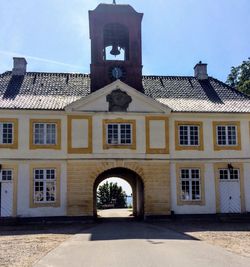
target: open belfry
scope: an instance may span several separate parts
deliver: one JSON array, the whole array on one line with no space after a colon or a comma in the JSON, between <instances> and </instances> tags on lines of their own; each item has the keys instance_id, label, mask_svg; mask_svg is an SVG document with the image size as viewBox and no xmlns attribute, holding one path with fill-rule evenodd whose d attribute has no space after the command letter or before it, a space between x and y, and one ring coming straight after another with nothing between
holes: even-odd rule
<instances>
[{"instance_id":1,"label":"open belfry","mask_svg":"<svg viewBox=\"0 0 250 267\"><path fill-rule=\"evenodd\" d=\"M26 58L15 57L12 71L6 71L0 75L0 217L25 217L74 216L93 217L97 215L96 201L98 185L107 178L118 177L128 182L132 189L134 216L145 219L152 217L164 217L173 214L195 214L242 213L250 211L250 98L207 74L207 64L200 62L194 67L194 76L143 76L141 27L143 14L136 11L130 5L114 3L100 4L93 10L89 12L89 20L91 51L90 74L34 72L28 71Z\"/></svg>"}]
</instances>

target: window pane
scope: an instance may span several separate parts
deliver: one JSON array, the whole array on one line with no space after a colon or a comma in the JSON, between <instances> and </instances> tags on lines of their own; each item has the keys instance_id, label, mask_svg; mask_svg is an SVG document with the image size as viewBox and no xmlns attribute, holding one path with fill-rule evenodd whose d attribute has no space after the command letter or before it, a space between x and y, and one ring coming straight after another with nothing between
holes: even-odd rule
<instances>
[{"instance_id":1,"label":"window pane","mask_svg":"<svg viewBox=\"0 0 250 267\"><path fill-rule=\"evenodd\" d=\"M50 180L55 179L55 169L47 169L46 172L46 179Z\"/></svg>"},{"instance_id":2,"label":"window pane","mask_svg":"<svg viewBox=\"0 0 250 267\"><path fill-rule=\"evenodd\" d=\"M220 180L227 180L228 178L228 169L220 169L219 172L219 176Z\"/></svg>"},{"instance_id":3,"label":"window pane","mask_svg":"<svg viewBox=\"0 0 250 267\"><path fill-rule=\"evenodd\" d=\"M229 126L227 127L228 135L228 145L235 145L237 144L236 137L236 126Z\"/></svg>"},{"instance_id":4,"label":"window pane","mask_svg":"<svg viewBox=\"0 0 250 267\"><path fill-rule=\"evenodd\" d=\"M191 172L191 178L194 179L199 179L200 177L200 170L198 169L192 169Z\"/></svg>"},{"instance_id":5,"label":"window pane","mask_svg":"<svg viewBox=\"0 0 250 267\"><path fill-rule=\"evenodd\" d=\"M233 180L238 180L239 178L239 170L237 169L232 169L234 170L230 170L230 179Z\"/></svg>"},{"instance_id":6,"label":"window pane","mask_svg":"<svg viewBox=\"0 0 250 267\"><path fill-rule=\"evenodd\" d=\"M224 145L228 144L226 142L226 126L217 126L217 144L220 145Z\"/></svg>"},{"instance_id":7,"label":"window pane","mask_svg":"<svg viewBox=\"0 0 250 267\"><path fill-rule=\"evenodd\" d=\"M0 143L3 144L12 144L13 142L13 123L0 123Z\"/></svg>"},{"instance_id":8,"label":"window pane","mask_svg":"<svg viewBox=\"0 0 250 267\"><path fill-rule=\"evenodd\" d=\"M34 173L35 173L34 179L35 178L37 180L43 180L44 176L44 170L42 169L35 169Z\"/></svg>"},{"instance_id":9,"label":"window pane","mask_svg":"<svg viewBox=\"0 0 250 267\"><path fill-rule=\"evenodd\" d=\"M44 200L44 182L35 182L34 185L35 186L34 191L34 198L35 202L40 202Z\"/></svg>"},{"instance_id":10,"label":"window pane","mask_svg":"<svg viewBox=\"0 0 250 267\"><path fill-rule=\"evenodd\" d=\"M52 202L55 201L55 182L47 182L46 185L46 201Z\"/></svg>"},{"instance_id":11,"label":"window pane","mask_svg":"<svg viewBox=\"0 0 250 267\"><path fill-rule=\"evenodd\" d=\"M181 184L181 191L182 189L181 194L181 199L184 200L190 200L190 196L189 191L190 193L189 181L182 181Z\"/></svg>"},{"instance_id":12,"label":"window pane","mask_svg":"<svg viewBox=\"0 0 250 267\"><path fill-rule=\"evenodd\" d=\"M12 170L9 170L5 169L7 170L2 170L2 181L11 181L13 179L12 176Z\"/></svg>"},{"instance_id":13,"label":"window pane","mask_svg":"<svg viewBox=\"0 0 250 267\"><path fill-rule=\"evenodd\" d=\"M181 179L188 179L189 177L189 169L181 169Z\"/></svg>"},{"instance_id":14,"label":"window pane","mask_svg":"<svg viewBox=\"0 0 250 267\"><path fill-rule=\"evenodd\" d=\"M123 144L131 144L131 125L129 124L121 124L120 127L120 143Z\"/></svg>"},{"instance_id":15,"label":"window pane","mask_svg":"<svg viewBox=\"0 0 250 267\"><path fill-rule=\"evenodd\" d=\"M56 144L56 124L54 123L49 123L51 124L46 124L46 144Z\"/></svg>"},{"instance_id":16,"label":"window pane","mask_svg":"<svg viewBox=\"0 0 250 267\"><path fill-rule=\"evenodd\" d=\"M188 126L179 126L179 139L180 145L188 145Z\"/></svg>"},{"instance_id":17,"label":"window pane","mask_svg":"<svg viewBox=\"0 0 250 267\"><path fill-rule=\"evenodd\" d=\"M197 179L197 181L192 181L192 200L199 200L201 199L200 194L200 183Z\"/></svg>"},{"instance_id":18,"label":"window pane","mask_svg":"<svg viewBox=\"0 0 250 267\"><path fill-rule=\"evenodd\" d=\"M199 127L197 126L190 126L190 145L199 145Z\"/></svg>"},{"instance_id":19,"label":"window pane","mask_svg":"<svg viewBox=\"0 0 250 267\"><path fill-rule=\"evenodd\" d=\"M34 143L37 144L45 144L45 125L41 123L35 123L34 126Z\"/></svg>"},{"instance_id":20,"label":"window pane","mask_svg":"<svg viewBox=\"0 0 250 267\"><path fill-rule=\"evenodd\" d=\"M110 124L106 125L108 126L108 144L118 144L118 125L116 124Z\"/></svg>"}]
</instances>

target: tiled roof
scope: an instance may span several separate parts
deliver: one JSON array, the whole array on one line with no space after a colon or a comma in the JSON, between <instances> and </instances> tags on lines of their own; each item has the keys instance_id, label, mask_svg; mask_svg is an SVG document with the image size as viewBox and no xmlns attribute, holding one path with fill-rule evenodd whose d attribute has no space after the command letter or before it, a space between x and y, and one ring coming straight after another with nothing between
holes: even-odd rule
<instances>
[{"instance_id":1,"label":"tiled roof","mask_svg":"<svg viewBox=\"0 0 250 267\"><path fill-rule=\"evenodd\" d=\"M171 76L143 76L143 85L146 95L166 105L176 112L231 112L246 113L250 112L250 98L225 84L211 77L207 80L199 80L193 77ZM6 72L0 75L0 109L30 109L53 110L62 110L69 104L77 100L90 94L90 79L89 75L85 74L57 73L43 73L29 72L24 76L12 76L12 72Z\"/></svg>"}]
</instances>

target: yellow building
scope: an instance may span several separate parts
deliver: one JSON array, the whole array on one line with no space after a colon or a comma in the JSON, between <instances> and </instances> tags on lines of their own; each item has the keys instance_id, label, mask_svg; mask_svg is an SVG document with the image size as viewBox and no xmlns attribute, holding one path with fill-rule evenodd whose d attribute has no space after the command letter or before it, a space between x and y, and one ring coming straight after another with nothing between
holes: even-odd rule
<instances>
[{"instance_id":1,"label":"yellow building","mask_svg":"<svg viewBox=\"0 0 250 267\"><path fill-rule=\"evenodd\" d=\"M208 76L206 64L198 63L194 69L194 76L143 76L141 54L141 26L142 14L136 12L130 5L115 5L101 4L94 11L90 11L91 65L91 75L64 73L27 72L25 58L14 58L13 70L0 74L0 216L38 217L45 216L96 216L96 190L100 182L109 177L119 177L127 181L132 186L134 214L146 218L152 216L167 216L172 212L179 214L241 213L250 211L250 133L250 99L246 96L216 79Z\"/></svg>"}]
</instances>

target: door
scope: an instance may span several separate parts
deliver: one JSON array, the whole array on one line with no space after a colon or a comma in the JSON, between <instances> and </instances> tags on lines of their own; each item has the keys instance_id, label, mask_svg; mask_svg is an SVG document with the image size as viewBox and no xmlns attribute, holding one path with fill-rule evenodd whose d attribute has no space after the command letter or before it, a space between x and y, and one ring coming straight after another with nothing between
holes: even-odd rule
<instances>
[{"instance_id":1,"label":"door","mask_svg":"<svg viewBox=\"0 0 250 267\"><path fill-rule=\"evenodd\" d=\"M9 181L7 182L0 182L0 191L1 189L0 196L0 216L3 217L9 217L13 215L13 183Z\"/></svg>"},{"instance_id":2,"label":"door","mask_svg":"<svg viewBox=\"0 0 250 267\"><path fill-rule=\"evenodd\" d=\"M240 181L238 180L234 181L230 180L224 180L226 181L220 180L220 198L221 212L224 213L240 213L241 211L241 206L240 187Z\"/></svg>"}]
</instances>

